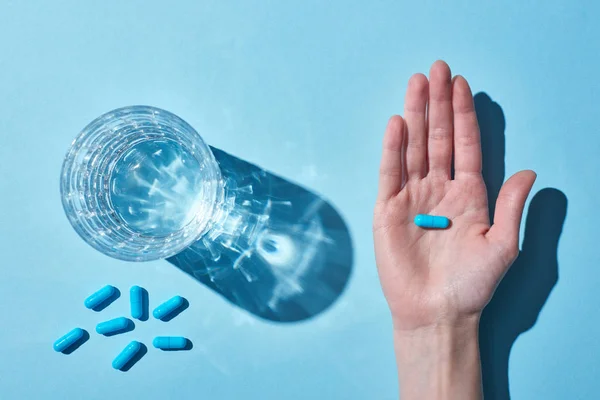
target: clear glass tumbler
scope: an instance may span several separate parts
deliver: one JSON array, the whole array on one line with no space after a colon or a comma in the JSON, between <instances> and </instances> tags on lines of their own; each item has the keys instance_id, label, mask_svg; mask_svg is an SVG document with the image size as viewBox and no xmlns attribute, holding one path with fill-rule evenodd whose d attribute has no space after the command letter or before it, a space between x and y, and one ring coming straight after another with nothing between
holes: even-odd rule
<instances>
[{"instance_id":1,"label":"clear glass tumbler","mask_svg":"<svg viewBox=\"0 0 600 400\"><path fill-rule=\"evenodd\" d=\"M169 257L188 247L209 228L223 196L222 181L219 167L210 149L192 127L175 115L160 109L144 106L134 106L115 110L101 116L88 125L73 142L63 164L61 180L61 195L66 214L77 233L94 248L112 257L129 261L145 261Z\"/></svg>"}]
</instances>

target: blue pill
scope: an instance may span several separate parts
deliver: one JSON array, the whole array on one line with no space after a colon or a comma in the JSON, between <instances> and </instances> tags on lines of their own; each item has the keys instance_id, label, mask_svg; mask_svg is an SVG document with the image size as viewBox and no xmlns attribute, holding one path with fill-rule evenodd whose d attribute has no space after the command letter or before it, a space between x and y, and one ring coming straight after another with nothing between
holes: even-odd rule
<instances>
[{"instance_id":1,"label":"blue pill","mask_svg":"<svg viewBox=\"0 0 600 400\"><path fill-rule=\"evenodd\" d=\"M143 317L144 311L143 313L144 301L144 291L141 287L137 286L132 286L130 290L130 305L131 315L133 318L140 319Z\"/></svg>"},{"instance_id":2,"label":"blue pill","mask_svg":"<svg viewBox=\"0 0 600 400\"><path fill-rule=\"evenodd\" d=\"M178 350L185 349L189 341L185 337L175 336L160 336L154 338L152 343L154 347L158 349L169 350Z\"/></svg>"},{"instance_id":3,"label":"blue pill","mask_svg":"<svg viewBox=\"0 0 600 400\"><path fill-rule=\"evenodd\" d=\"M117 289L113 286L109 285L106 285L85 299L84 304L86 308L90 309L94 309L115 294Z\"/></svg>"},{"instance_id":4,"label":"blue pill","mask_svg":"<svg viewBox=\"0 0 600 400\"><path fill-rule=\"evenodd\" d=\"M112 365L113 368L119 370L123 368L140 350L142 346L140 342L136 341L132 341L124 348L122 352L118 354L116 358L113 360Z\"/></svg>"},{"instance_id":5,"label":"blue pill","mask_svg":"<svg viewBox=\"0 0 600 400\"><path fill-rule=\"evenodd\" d=\"M426 215L422 214L417 214L414 219L414 223L418 226L423 228L427 228L444 229L448 227L450 223L450 221L447 217L441 216Z\"/></svg>"},{"instance_id":6,"label":"blue pill","mask_svg":"<svg viewBox=\"0 0 600 400\"><path fill-rule=\"evenodd\" d=\"M69 332L58 339L54 342L53 347L56 352L63 352L78 341L84 336L84 330L80 328L75 328Z\"/></svg>"},{"instance_id":7,"label":"blue pill","mask_svg":"<svg viewBox=\"0 0 600 400\"><path fill-rule=\"evenodd\" d=\"M170 299L156 307L153 311L153 316L157 319L162 319L180 307L184 304L184 298L180 296L175 296Z\"/></svg>"},{"instance_id":8,"label":"blue pill","mask_svg":"<svg viewBox=\"0 0 600 400\"><path fill-rule=\"evenodd\" d=\"M127 330L133 322L127 318L123 317L119 317L114 319L99 323L96 327L96 333L104 335L108 335L116 333Z\"/></svg>"}]
</instances>

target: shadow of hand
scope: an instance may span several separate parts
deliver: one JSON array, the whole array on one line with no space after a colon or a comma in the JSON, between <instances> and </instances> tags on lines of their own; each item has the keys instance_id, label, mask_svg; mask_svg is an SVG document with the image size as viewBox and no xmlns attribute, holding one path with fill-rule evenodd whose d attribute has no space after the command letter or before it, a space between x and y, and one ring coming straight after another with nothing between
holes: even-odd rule
<instances>
[{"instance_id":1,"label":"shadow of hand","mask_svg":"<svg viewBox=\"0 0 600 400\"><path fill-rule=\"evenodd\" d=\"M538 192L532 199L527 215L522 250L495 292L494 296L483 312L480 328L480 344L485 400L510 400L508 373L510 351L518 336L533 327L543 307L558 279L557 246L566 215L567 199L564 193L557 189L545 188ZM475 103L482 136L483 172L487 187L490 215L493 216L496 199L504 178L504 132L505 122L502 110L498 104L493 102L486 93L478 93L475 97Z\"/></svg>"},{"instance_id":2,"label":"shadow of hand","mask_svg":"<svg viewBox=\"0 0 600 400\"><path fill-rule=\"evenodd\" d=\"M517 259L501 282L493 298L484 311L481 323L481 344L485 399L510 400L508 373L510 351L518 336L533 327L551 291L558 281L558 267L557 252L558 242L566 214L567 202L566 196L560 190L545 188L534 196L528 211L523 249Z\"/></svg>"}]
</instances>

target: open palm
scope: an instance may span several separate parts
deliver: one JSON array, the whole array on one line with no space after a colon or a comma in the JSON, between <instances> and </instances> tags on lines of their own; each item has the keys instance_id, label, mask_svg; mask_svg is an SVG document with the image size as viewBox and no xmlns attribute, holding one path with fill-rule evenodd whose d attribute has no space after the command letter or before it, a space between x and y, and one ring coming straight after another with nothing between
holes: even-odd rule
<instances>
[{"instance_id":1,"label":"open palm","mask_svg":"<svg viewBox=\"0 0 600 400\"><path fill-rule=\"evenodd\" d=\"M390 118L385 136L381 163L379 191L373 224L376 260L383 289L391 309L396 328L407 330L479 316L505 273L518 254L518 234L524 203L536 177L532 171L521 171L509 179L502 188L496 204L494 225L490 226L485 184L481 172L481 156L480 135L471 92L466 80L459 76L452 79L450 68L439 60L432 66L429 80L422 74L414 75L409 82L406 98L404 118L397 116ZM412 222L416 214L444 215L451 220L451 226L444 230L426 230L418 227ZM452 164L455 172L451 177Z\"/></svg>"}]
</instances>

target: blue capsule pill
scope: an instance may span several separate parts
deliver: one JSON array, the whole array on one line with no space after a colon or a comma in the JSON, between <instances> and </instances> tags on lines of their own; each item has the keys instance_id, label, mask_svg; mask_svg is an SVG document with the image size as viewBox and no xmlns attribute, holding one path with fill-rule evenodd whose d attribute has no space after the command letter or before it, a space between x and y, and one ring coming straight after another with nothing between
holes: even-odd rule
<instances>
[{"instance_id":1,"label":"blue capsule pill","mask_svg":"<svg viewBox=\"0 0 600 400\"><path fill-rule=\"evenodd\" d=\"M175 336L160 336L154 338L152 343L154 347L158 349L169 350L178 350L185 349L189 341L185 337Z\"/></svg>"},{"instance_id":2,"label":"blue capsule pill","mask_svg":"<svg viewBox=\"0 0 600 400\"><path fill-rule=\"evenodd\" d=\"M157 319L162 319L167 316L180 307L184 304L184 298L180 296L175 296L170 299L156 307L153 311L153 316Z\"/></svg>"},{"instance_id":3,"label":"blue capsule pill","mask_svg":"<svg viewBox=\"0 0 600 400\"><path fill-rule=\"evenodd\" d=\"M112 368L119 370L123 368L140 350L142 346L140 342L136 341L132 341L119 353L112 363Z\"/></svg>"},{"instance_id":4,"label":"blue capsule pill","mask_svg":"<svg viewBox=\"0 0 600 400\"><path fill-rule=\"evenodd\" d=\"M128 329L133 322L127 318L123 317L119 317L114 319L99 323L96 327L96 331L98 334L107 335L114 334Z\"/></svg>"},{"instance_id":5,"label":"blue capsule pill","mask_svg":"<svg viewBox=\"0 0 600 400\"><path fill-rule=\"evenodd\" d=\"M142 318L144 313L143 311L144 303L143 298L144 294L142 288L136 285L131 287L130 292L130 305L131 315L133 318L140 319Z\"/></svg>"},{"instance_id":6,"label":"blue capsule pill","mask_svg":"<svg viewBox=\"0 0 600 400\"><path fill-rule=\"evenodd\" d=\"M80 328L74 328L69 332L58 339L54 342L53 347L56 352L63 352L75 343L81 339L84 335L84 330Z\"/></svg>"},{"instance_id":7,"label":"blue capsule pill","mask_svg":"<svg viewBox=\"0 0 600 400\"><path fill-rule=\"evenodd\" d=\"M441 216L426 215L422 214L417 214L414 219L414 223L418 226L423 228L427 228L444 229L448 227L450 223L450 221L447 217Z\"/></svg>"},{"instance_id":8,"label":"blue capsule pill","mask_svg":"<svg viewBox=\"0 0 600 400\"><path fill-rule=\"evenodd\" d=\"M85 299L84 304L86 308L90 309L94 309L115 294L117 289L113 286L109 285L106 285Z\"/></svg>"}]
</instances>

